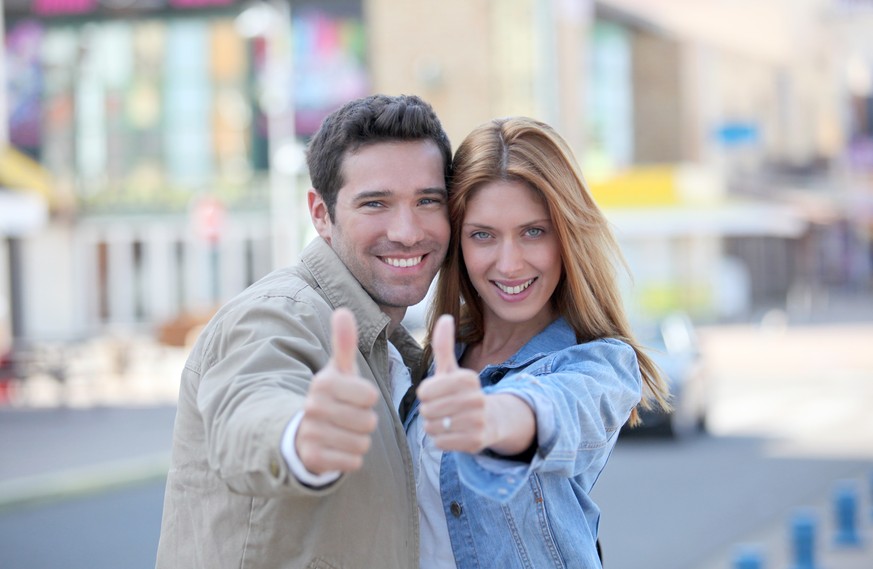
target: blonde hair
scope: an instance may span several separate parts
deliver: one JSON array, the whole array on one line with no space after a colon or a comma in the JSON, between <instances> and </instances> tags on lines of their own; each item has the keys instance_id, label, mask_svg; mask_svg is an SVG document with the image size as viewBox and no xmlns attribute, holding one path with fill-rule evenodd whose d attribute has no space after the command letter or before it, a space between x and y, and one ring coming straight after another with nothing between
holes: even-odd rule
<instances>
[{"instance_id":1,"label":"blonde hair","mask_svg":"<svg viewBox=\"0 0 873 569\"><path fill-rule=\"evenodd\" d=\"M523 183L540 195L547 207L560 242L563 274L551 300L556 310L574 330L580 343L602 338L616 338L628 343L636 353L644 385L641 407L648 409L655 404L669 410L668 391L657 367L636 342L625 314L613 263L617 259L626 268L622 255L605 218L590 194L572 152L562 137L546 124L526 117L512 117L490 121L474 129L459 146L454 156L449 206L452 223L449 251L441 269L428 319L428 330L432 330L436 319L443 314L452 314L458 323L457 334L459 341L474 345L482 341L484 336L483 305L467 272L460 245L461 223L465 217L467 204L477 190L486 184L497 181L514 181ZM632 425L638 422L638 411L634 409L629 420ZM426 357L431 356L429 331L426 340Z\"/></svg>"}]
</instances>

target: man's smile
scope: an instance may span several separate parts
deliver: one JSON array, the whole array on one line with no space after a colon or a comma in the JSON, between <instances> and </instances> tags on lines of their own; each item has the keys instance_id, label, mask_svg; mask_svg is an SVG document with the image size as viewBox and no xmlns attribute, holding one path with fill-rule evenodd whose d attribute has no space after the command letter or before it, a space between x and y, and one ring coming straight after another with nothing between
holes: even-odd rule
<instances>
[{"instance_id":1,"label":"man's smile","mask_svg":"<svg viewBox=\"0 0 873 569\"><path fill-rule=\"evenodd\" d=\"M421 262L424 257L422 254L418 256L405 258L401 257L379 257L383 262L394 267L403 268L413 267L421 263Z\"/></svg>"}]
</instances>

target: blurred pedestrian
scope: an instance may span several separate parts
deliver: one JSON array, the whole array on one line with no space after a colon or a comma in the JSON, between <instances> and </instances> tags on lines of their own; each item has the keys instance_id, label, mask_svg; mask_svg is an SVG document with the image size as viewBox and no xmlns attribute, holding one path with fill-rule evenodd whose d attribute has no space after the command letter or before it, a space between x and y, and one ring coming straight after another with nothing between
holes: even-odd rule
<instances>
[{"instance_id":1,"label":"blurred pedestrian","mask_svg":"<svg viewBox=\"0 0 873 569\"><path fill-rule=\"evenodd\" d=\"M491 121L475 129L460 145L454 157L449 207L452 230L449 251L438 279L425 351L433 356L432 376L422 382L405 423L415 462L422 526L422 568L601 567L597 545L600 510L589 495L614 447L622 425L636 419L638 404L668 406L666 388L654 365L637 344L625 316L612 262L621 256L604 217L588 191L572 154L564 140L547 124L519 117Z\"/></svg>"},{"instance_id":2,"label":"blurred pedestrian","mask_svg":"<svg viewBox=\"0 0 873 569\"><path fill-rule=\"evenodd\" d=\"M407 307L422 300L445 255L449 237L446 190L451 158L450 142L431 106L415 96L375 96L353 101L327 117L309 145L306 155L313 187L308 194L308 207L319 236L303 250L299 264L267 275L220 309L201 333L183 370L156 567L182 569L344 567L408 569L419 565L418 518L410 452L394 407L406 386L391 386L388 365L389 345L415 371L421 364L421 349L400 324Z\"/></svg>"}]
</instances>

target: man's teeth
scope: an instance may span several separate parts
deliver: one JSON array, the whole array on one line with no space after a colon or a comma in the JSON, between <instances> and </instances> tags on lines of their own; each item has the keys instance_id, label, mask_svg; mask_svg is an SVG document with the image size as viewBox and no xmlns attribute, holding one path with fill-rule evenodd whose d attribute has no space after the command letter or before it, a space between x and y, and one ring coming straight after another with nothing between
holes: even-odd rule
<instances>
[{"instance_id":1,"label":"man's teeth","mask_svg":"<svg viewBox=\"0 0 873 569\"><path fill-rule=\"evenodd\" d=\"M495 283L504 293L509 294L517 294L529 287L533 283L535 279L531 279L526 282L516 286L510 287L504 285L500 283L495 281Z\"/></svg>"},{"instance_id":2,"label":"man's teeth","mask_svg":"<svg viewBox=\"0 0 873 569\"><path fill-rule=\"evenodd\" d=\"M392 266L402 268L414 266L419 264L424 256L417 256L419 257L407 258L389 258L387 257L383 258L384 262Z\"/></svg>"}]
</instances>

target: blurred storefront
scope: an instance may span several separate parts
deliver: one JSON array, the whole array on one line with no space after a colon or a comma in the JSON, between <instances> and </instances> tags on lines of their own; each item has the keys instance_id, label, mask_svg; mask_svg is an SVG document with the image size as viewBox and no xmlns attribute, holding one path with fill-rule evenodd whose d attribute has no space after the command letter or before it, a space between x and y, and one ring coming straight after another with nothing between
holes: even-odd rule
<instances>
[{"instance_id":1,"label":"blurred storefront","mask_svg":"<svg viewBox=\"0 0 873 569\"><path fill-rule=\"evenodd\" d=\"M287 154L313 133L324 116L346 100L370 92L360 0L302 1L290 3L254 3L231 0L141 0L121 3L92 0L4 0L9 141L52 173L59 197L47 229L22 241L22 254L31 260L19 276L31 295L22 300L28 335L44 338L75 338L117 328L147 331L182 312L198 312L222 302L273 268L276 228L294 249L307 231L299 158ZM203 231L203 204L216 203L224 213L209 231Z\"/></svg>"},{"instance_id":2,"label":"blurred storefront","mask_svg":"<svg viewBox=\"0 0 873 569\"><path fill-rule=\"evenodd\" d=\"M871 238L858 235L858 210L847 203L851 181L845 177L844 160L850 129L859 122L848 116L844 80L838 76L843 46L853 37L872 37L860 27L844 36L834 28L833 2L814 0L797 3L692 3L680 1L604 0L596 3L587 91L588 143L583 154L585 172L619 232L636 281L628 302L643 317L679 307L705 319L748 318L769 307L790 308L802 298L826 294L827 288L870 290Z\"/></svg>"},{"instance_id":3,"label":"blurred storefront","mask_svg":"<svg viewBox=\"0 0 873 569\"><path fill-rule=\"evenodd\" d=\"M24 265L21 248L22 240L44 228L48 220L48 206L52 197L50 180L46 173L38 164L9 145L0 146L0 385L11 371L11 352L16 338L22 336L24 331L24 316L20 309L24 293L24 284L20 278Z\"/></svg>"},{"instance_id":4,"label":"blurred storefront","mask_svg":"<svg viewBox=\"0 0 873 569\"><path fill-rule=\"evenodd\" d=\"M371 92L418 93L434 105L456 146L473 126L496 116L525 113L553 124L575 148L588 179L615 225L636 280L629 300L635 309L652 315L681 305L704 318L742 318L759 305L784 303L795 292L823 286L870 286L873 204L872 3L853 0L694 2L687 0L448 0L422 3L385 0L4 0L10 141L54 176L56 203L47 229L21 241L21 253L30 260L20 279L32 293L22 308L30 335L73 338L122 327L149 329L184 312L201 312L228 298L277 264L290 261L309 233L300 148L324 116L344 101Z\"/></svg>"}]
</instances>

